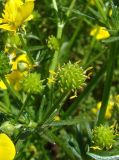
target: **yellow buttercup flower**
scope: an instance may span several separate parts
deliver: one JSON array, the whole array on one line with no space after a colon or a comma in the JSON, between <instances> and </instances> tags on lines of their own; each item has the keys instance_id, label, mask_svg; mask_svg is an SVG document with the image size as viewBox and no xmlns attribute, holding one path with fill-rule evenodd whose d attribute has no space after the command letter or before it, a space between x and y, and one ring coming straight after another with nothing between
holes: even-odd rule
<instances>
[{"instance_id":1,"label":"yellow buttercup flower","mask_svg":"<svg viewBox=\"0 0 119 160\"><path fill-rule=\"evenodd\" d=\"M8 0L5 5L5 7L3 11L2 18L0 18L0 28L11 31L16 31L18 27L19 28L25 21L27 21L31 19L31 14L34 8L34 0L25 0L24 4L22 0Z\"/></svg>"},{"instance_id":2,"label":"yellow buttercup flower","mask_svg":"<svg viewBox=\"0 0 119 160\"><path fill-rule=\"evenodd\" d=\"M15 156L16 152L15 147L12 141L11 140L6 134L2 133L0 135L0 160L13 160Z\"/></svg>"},{"instance_id":3,"label":"yellow buttercup flower","mask_svg":"<svg viewBox=\"0 0 119 160\"><path fill-rule=\"evenodd\" d=\"M95 27L90 31L90 35L93 36L98 40L100 40L105 39L110 37L110 35L108 31L107 31L105 27L97 26Z\"/></svg>"}]
</instances>

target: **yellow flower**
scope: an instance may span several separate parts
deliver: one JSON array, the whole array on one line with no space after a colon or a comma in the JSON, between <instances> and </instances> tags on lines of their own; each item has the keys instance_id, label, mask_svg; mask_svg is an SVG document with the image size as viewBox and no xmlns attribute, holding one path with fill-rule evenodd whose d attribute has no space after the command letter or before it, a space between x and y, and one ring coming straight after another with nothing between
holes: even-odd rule
<instances>
[{"instance_id":1,"label":"yellow flower","mask_svg":"<svg viewBox=\"0 0 119 160\"><path fill-rule=\"evenodd\" d=\"M89 2L91 5L95 5L95 0L89 0Z\"/></svg>"},{"instance_id":2,"label":"yellow flower","mask_svg":"<svg viewBox=\"0 0 119 160\"><path fill-rule=\"evenodd\" d=\"M20 90L20 83L19 83L28 72L29 68L30 70L32 66L28 59L27 55L26 54L22 54L19 56L14 60L12 60L12 58L10 63L12 64L12 71L11 73L6 75L6 78L8 82L9 83L13 85L15 90ZM1 79L0 84L0 89L7 89L7 88ZM12 52L11 55L13 54Z\"/></svg>"},{"instance_id":3,"label":"yellow flower","mask_svg":"<svg viewBox=\"0 0 119 160\"><path fill-rule=\"evenodd\" d=\"M13 160L15 156L16 152L15 147L12 141L11 140L6 134L2 133L0 135L0 160Z\"/></svg>"},{"instance_id":4,"label":"yellow flower","mask_svg":"<svg viewBox=\"0 0 119 160\"><path fill-rule=\"evenodd\" d=\"M60 121L60 118L57 114L54 118L54 121Z\"/></svg>"},{"instance_id":5,"label":"yellow flower","mask_svg":"<svg viewBox=\"0 0 119 160\"><path fill-rule=\"evenodd\" d=\"M31 68L32 66L27 56L27 54L22 54L16 58L16 60L11 62L12 66L12 70L18 70L19 69L24 70L28 69L27 70Z\"/></svg>"},{"instance_id":6,"label":"yellow flower","mask_svg":"<svg viewBox=\"0 0 119 160\"><path fill-rule=\"evenodd\" d=\"M114 107L114 102L110 100L108 104L105 116L106 119L110 119L112 115L113 105ZM102 103L100 102L98 102L96 107L92 109L92 111L95 115L99 110L100 108Z\"/></svg>"},{"instance_id":7,"label":"yellow flower","mask_svg":"<svg viewBox=\"0 0 119 160\"><path fill-rule=\"evenodd\" d=\"M107 31L105 27L97 26L95 27L91 30L90 35L93 36L98 40L100 40L105 39L110 37L110 35L108 31Z\"/></svg>"},{"instance_id":8,"label":"yellow flower","mask_svg":"<svg viewBox=\"0 0 119 160\"><path fill-rule=\"evenodd\" d=\"M34 8L34 0L25 0L24 4L22 1L23 0L7 0L7 2L6 2L4 10L2 14L2 18L0 18L0 28L11 31L16 31L17 29L18 28L26 21L30 20L32 18L28 18L31 17L31 14Z\"/></svg>"},{"instance_id":9,"label":"yellow flower","mask_svg":"<svg viewBox=\"0 0 119 160\"><path fill-rule=\"evenodd\" d=\"M20 82L27 73L28 72L21 72L17 70L12 72L6 76L8 81L9 81L9 83L13 85L15 90L20 90L21 89Z\"/></svg>"}]
</instances>

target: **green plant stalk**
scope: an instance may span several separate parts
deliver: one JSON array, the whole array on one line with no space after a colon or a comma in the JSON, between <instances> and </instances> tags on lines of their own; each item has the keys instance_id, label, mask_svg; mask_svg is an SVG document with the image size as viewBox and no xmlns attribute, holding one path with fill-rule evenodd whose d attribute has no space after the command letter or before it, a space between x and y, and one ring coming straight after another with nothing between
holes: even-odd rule
<instances>
[{"instance_id":1,"label":"green plant stalk","mask_svg":"<svg viewBox=\"0 0 119 160\"><path fill-rule=\"evenodd\" d=\"M54 9L58 12L58 9L57 5L56 0L52 0L53 5Z\"/></svg>"},{"instance_id":2,"label":"green plant stalk","mask_svg":"<svg viewBox=\"0 0 119 160\"><path fill-rule=\"evenodd\" d=\"M85 64L85 68L89 67L92 63L93 65L93 61L94 62L100 57L104 54L105 54L106 49L104 50L98 54L94 57L93 57Z\"/></svg>"},{"instance_id":3,"label":"green plant stalk","mask_svg":"<svg viewBox=\"0 0 119 160\"><path fill-rule=\"evenodd\" d=\"M68 96L69 96L70 92L67 93L65 93L59 98L61 99L58 99L56 103L51 107L49 108L44 116L44 117L43 121L47 121L50 116L53 112L53 110L54 112L56 108L57 109L57 113L56 111L57 114L62 107L64 103Z\"/></svg>"},{"instance_id":4,"label":"green plant stalk","mask_svg":"<svg viewBox=\"0 0 119 160\"><path fill-rule=\"evenodd\" d=\"M84 57L83 65L86 66L86 65L90 59L90 58L92 51L93 48L95 44L96 46L96 41L95 37L93 37L90 44L90 47L89 47L87 55Z\"/></svg>"},{"instance_id":5,"label":"green plant stalk","mask_svg":"<svg viewBox=\"0 0 119 160\"><path fill-rule=\"evenodd\" d=\"M59 54L59 50L56 50L53 57L52 62L50 66L49 71L55 71L56 67L57 67ZM64 23L62 22L58 22L57 36L57 39L60 40L62 36L63 26L64 28ZM52 76L50 73L49 77L51 78Z\"/></svg>"},{"instance_id":6,"label":"green plant stalk","mask_svg":"<svg viewBox=\"0 0 119 160\"><path fill-rule=\"evenodd\" d=\"M102 17L105 23L106 21L107 23L107 17L104 11L103 6L105 5L101 6L101 4L102 3L103 4L101 0L101 2L100 4L100 0L95 0L96 5L100 13L100 14Z\"/></svg>"},{"instance_id":7,"label":"green plant stalk","mask_svg":"<svg viewBox=\"0 0 119 160\"><path fill-rule=\"evenodd\" d=\"M105 82L104 85L104 89L102 99L102 104L100 109L98 118L97 123L97 125L103 124L105 121L105 114L107 109L108 103L110 92L110 90L112 82L113 74L114 70L115 60L116 54L118 51L117 46L119 45L116 43L112 43L111 49L110 50L110 54L107 62L107 66L106 70L107 69Z\"/></svg>"},{"instance_id":8,"label":"green plant stalk","mask_svg":"<svg viewBox=\"0 0 119 160\"><path fill-rule=\"evenodd\" d=\"M76 0L72 0L72 1L66 14L68 18L70 15L71 11L73 8L75 4Z\"/></svg>"},{"instance_id":9,"label":"green plant stalk","mask_svg":"<svg viewBox=\"0 0 119 160\"><path fill-rule=\"evenodd\" d=\"M15 119L15 123L18 121L26 106L28 102L29 98L31 95L32 94L28 94L25 100L25 101L22 106L19 113L18 114Z\"/></svg>"},{"instance_id":10,"label":"green plant stalk","mask_svg":"<svg viewBox=\"0 0 119 160\"><path fill-rule=\"evenodd\" d=\"M9 91L13 94L13 96L17 98L18 100L22 102L21 97L18 92L16 92L11 84L9 84L5 77L6 76L2 76L1 78L4 83Z\"/></svg>"},{"instance_id":11,"label":"green plant stalk","mask_svg":"<svg viewBox=\"0 0 119 160\"><path fill-rule=\"evenodd\" d=\"M8 108L10 112L10 109L11 105L9 95L7 90L4 90L4 97L3 97L5 105L7 106L7 110Z\"/></svg>"},{"instance_id":12,"label":"green plant stalk","mask_svg":"<svg viewBox=\"0 0 119 160\"><path fill-rule=\"evenodd\" d=\"M25 42L22 34L20 32L19 37L20 39L24 49L25 49L27 55L29 60L30 61L32 65L34 65L34 61L27 46Z\"/></svg>"},{"instance_id":13,"label":"green plant stalk","mask_svg":"<svg viewBox=\"0 0 119 160\"><path fill-rule=\"evenodd\" d=\"M52 60L51 66L50 66L49 70L51 71L55 71L56 68L58 63L59 53L61 51L55 51L54 56ZM63 21L59 20L58 19L57 28L57 38L60 42L60 40L62 36L63 29L65 24ZM71 12L71 10L74 6L76 0L73 0L71 3L69 8L66 14L68 15L66 16L69 16ZM58 8L57 5L56 0L52 0L53 6L56 11L57 12L58 12ZM51 78L52 76L50 73L49 77Z\"/></svg>"},{"instance_id":14,"label":"green plant stalk","mask_svg":"<svg viewBox=\"0 0 119 160\"><path fill-rule=\"evenodd\" d=\"M51 64L49 68L49 71L51 71L55 71L56 68L58 63L59 55L59 51L61 50L56 50L54 53L54 54ZM60 38L61 39L64 26L64 22L62 22L59 20L58 19L57 28L57 38L60 42ZM57 13L58 11L58 9L57 4L55 0L52 0L53 6L56 11ZM49 72L49 80L51 77L52 79L52 74ZM50 89L52 85L52 84L47 85L49 86Z\"/></svg>"},{"instance_id":15,"label":"green plant stalk","mask_svg":"<svg viewBox=\"0 0 119 160\"><path fill-rule=\"evenodd\" d=\"M84 19L82 19L84 18L80 19L75 30L74 29L73 36L72 34L70 41L69 39L68 44L65 50L64 52L63 50L63 54L65 51L65 59L63 58L62 57L62 52L59 53L61 53L59 58L60 60L61 65L63 63L64 63L64 61L68 60L69 57L71 52L70 51L76 39L79 34L79 33L81 30L83 23ZM84 14L87 10L87 4L84 10ZM63 61L61 60L63 59ZM71 10L70 11L71 13Z\"/></svg>"},{"instance_id":16,"label":"green plant stalk","mask_svg":"<svg viewBox=\"0 0 119 160\"><path fill-rule=\"evenodd\" d=\"M77 97L73 104L70 106L69 106L68 110L64 113L64 117L67 117L75 113L73 112L76 112L76 110L79 106L79 105L86 97L89 93L90 92L93 90L102 78L102 76L103 76L105 72L105 68L107 67L103 66L100 70L91 81L87 86L83 92L78 96L80 97Z\"/></svg>"},{"instance_id":17,"label":"green plant stalk","mask_svg":"<svg viewBox=\"0 0 119 160\"><path fill-rule=\"evenodd\" d=\"M44 109L46 98L46 97L47 96L43 95L40 106L38 112L37 119L38 123L41 123L43 117Z\"/></svg>"}]
</instances>

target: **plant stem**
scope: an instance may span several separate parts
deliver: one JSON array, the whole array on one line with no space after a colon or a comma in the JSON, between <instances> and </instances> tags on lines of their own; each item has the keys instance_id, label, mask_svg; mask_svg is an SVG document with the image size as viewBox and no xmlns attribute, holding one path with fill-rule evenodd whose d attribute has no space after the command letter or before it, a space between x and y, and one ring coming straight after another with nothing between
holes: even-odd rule
<instances>
[{"instance_id":1,"label":"plant stem","mask_svg":"<svg viewBox=\"0 0 119 160\"><path fill-rule=\"evenodd\" d=\"M72 0L72 1L66 14L68 18L70 15L71 11L73 8L75 4L76 0Z\"/></svg>"},{"instance_id":2,"label":"plant stem","mask_svg":"<svg viewBox=\"0 0 119 160\"><path fill-rule=\"evenodd\" d=\"M98 118L97 125L103 124L105 120L105 114L107 109L109 97L111 85L112 83L113 74L114 70L115 59L117 51L118 51L117 48L118 44L117 43L113 43L111 47L110 53L107 64L107 68L106 79L105 81L103 94L102 99L102 103L99 114Z\"/></svg>"},{"instance_id":3,"label":"plant stem","mask_svg":"<svg viewBox=\"0 0 119 160\"><path fill-rule=\"evenodd\" d=\"M59 50L56 50L54 54L54 56L52 60L52 62L49 69L51 71L55 71L56 68L58 63ZM58 22L57 36L57 39L60 40L62 36L63 26L64 28L64 23L62 22ZM51 73L49 77L53 76L51 75Z\"/></svg>"},{"instance_id":4,"label":"plant stem","mask_svg":"<svg viewBox=\"0 0 119 160\"><path fill-rule=\"evenodd\" d=\"M51 64L49 68L49 71L55 71L56 68L58 63L59 53L60 50L56 50L54 53L54 54ZM62 38L62 33L64 26L64 22L63 22L59 19L58 18L57 29L57 38L60 42L61 36ZM56 11L57 13L58 11L58 9L57 4L55 0L52 1L53 5L53 6ZM49 72L49 78L53 77L52 76L51 72L50 74ZM50 88L52 84L49 84L49 88Z\"/></svg>"},{"instance_id":5,"label":"plant stem","mask_svg":"<svg viewBox=\"0 0 119 160\"><path fill-rule=\"evenodd\" d=\"M52 0L53 5L54 9L58 12L58 9L57 5L56 0Z\"/></svg>"},{"instance_id":6,"label":"plant stem","mask_svg":"<svg viewBox=\"0 0 119 160\"><path fill-rule=\"evenodd\" d=\"M100 0L95 0L95 3L99 11L101 16L102 16L104 22L107 22L107 17L103 8L104 6L102 0L100 3ZM102 7L102 5L103 5L103 6Z\"/></svg>"},{"instance_id":7,"label":"plant stem","mask_svg":"<svg viewBox=\"0 0 119 160\"><path fill-rule=\"evenodd\" d=\"M28 94L25 100L25 101L22 106L20 111L15 119L15 123L16 123L24 110L28 102L30 95L31 94Z\"/></svg>"},{"instance_id":8,"label":"plant stem","mask_svg":"<svg viewBox=\"0 0 119 160\"><path fill-rule=\"evenodd\" d=\"M7 90L5 90L4 92L4 96L3 99L4 97L4 102L7 107L8 110L12 109L10 108L11 106L9 95Z\"/></svg>"}]
</instances>

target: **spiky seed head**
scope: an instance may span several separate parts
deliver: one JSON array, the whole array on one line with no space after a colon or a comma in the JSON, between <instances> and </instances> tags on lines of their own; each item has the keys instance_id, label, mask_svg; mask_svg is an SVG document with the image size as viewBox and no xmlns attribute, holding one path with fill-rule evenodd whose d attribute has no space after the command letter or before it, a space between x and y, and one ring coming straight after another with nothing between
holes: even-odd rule
<instances>
[{"instance_id":1,"label":"spiky seed head","mask_svg":"<svg viewBox=\"0 0 119 160\"><path fill-rule=\"evenodd\" d=\"M64 64L64 66L58 69L58 76L57 74L58 83L61 89L65 91L67 90L68 91L76 91L76 90L81 88L85 85L85 81L87 77L85 74L85 72L82 67L80 67L78 63L71 64L73 63L69 62L66 64Z\"/></svg>"},{"instance_id":2,"label":"spiky seed head","mask_svg":"<svg viewBox=\"0 0 119 160\"><path fill-rule=\"evenodd\" d=\"M41 93L44 87L43 84L43 80L41 80L41 75L37 73L31 73L29 74L25 77L24 78L21 83L22 87L22 88L24 91L25 92L33 94L36 94Z\"/></svg>"},{"instance_id":3,"label":"spiky seed head","mask_svg":"<svg viewBox=\"0 0 119 160\"><path fill-rule=\"evenodd\" d=\"M114 132L114 129L108 126L101 125L97 127L93 130L93 140L94 146L97 146L101 149L105 149L103 148L109 149L114 145L116 141L115 140L115 136L116 136Z\"/></svg>"}]
</instances>

